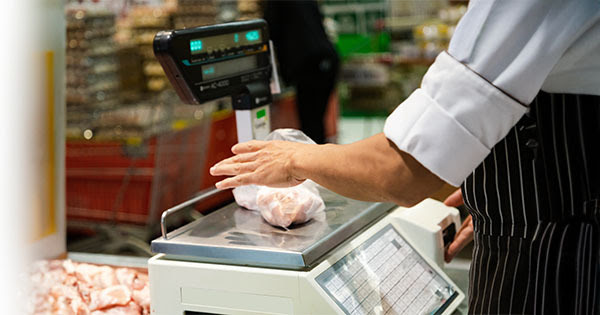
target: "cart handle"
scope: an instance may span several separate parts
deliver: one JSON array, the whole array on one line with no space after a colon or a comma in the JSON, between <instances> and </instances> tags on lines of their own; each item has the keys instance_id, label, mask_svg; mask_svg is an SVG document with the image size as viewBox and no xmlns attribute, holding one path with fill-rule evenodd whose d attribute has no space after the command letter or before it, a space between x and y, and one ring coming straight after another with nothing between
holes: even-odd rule
<instances>
[{"instance_id":1,"label":"cart handle","mask_svg":"<svg viewBox=\"0 0 600 315\"><path fill-rule=\"evenodd\" d=\"M168 239L167 235L168 233L167 229L166 220L168 216L193 204L200 201L215 195L223 190L212 187L199 192L196 196L164 211L161 216L161 229L162 237L166 240Z\"/></svg>"}]
</instances>

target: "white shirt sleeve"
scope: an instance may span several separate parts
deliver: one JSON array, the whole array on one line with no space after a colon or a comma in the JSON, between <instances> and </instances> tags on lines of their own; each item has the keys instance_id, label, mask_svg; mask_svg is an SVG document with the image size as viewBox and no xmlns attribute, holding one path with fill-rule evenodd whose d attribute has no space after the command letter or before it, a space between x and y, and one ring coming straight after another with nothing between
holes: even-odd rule
<instances>
[{"instance_id":1,"label":"white shirt sleeve","mask_svg":"<svg viewBox=\"0 0 600 315\"><path fill-rule=\"evenodd\" d=\"M420 87L387 118L384 128L385 135L401 150L410 154L432 172L445 181L458 187L464 180L487 156L493 146L503 138L528 109L525 105L531 102L556 63L575 40L600 18L600 0L575 1L549 0L472 0L452 39L448 51L439 55L424 77Z\"/></svg>"}]
</instances>

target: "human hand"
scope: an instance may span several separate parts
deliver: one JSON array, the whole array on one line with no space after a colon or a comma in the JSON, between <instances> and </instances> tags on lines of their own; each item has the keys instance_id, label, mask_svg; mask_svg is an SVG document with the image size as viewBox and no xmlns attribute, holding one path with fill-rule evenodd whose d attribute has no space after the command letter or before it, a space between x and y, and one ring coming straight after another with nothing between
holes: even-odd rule
<instances>
[{"instance_id":1,"label":"human hand","mask_svg":"<svg viewBox=\"0 0 600 315\"><path fill-rule=\"evenodd\" d=\"M473 224L471 215L469 215L464 221L461 227L457 233L454 239L446 249L445 254L445 261L450 262L455 256L459 252L470 242L473 240ZM461 190L459 189L445 199L444 204L448 206L456 207L464 204Z\"/></svg>"},{"instance_id":2,"label":"human hand","mask_svg":"<svg viewBox=\"0 0 600 315\"><path fill-rule=\"evenodd\" d=\"M455 191L444 200L444 204L447 206L452 207L457 207L463 205L464 203L461 189L458 189Z\"/></svg>"},{"instance_id":3,"label":"human hand","mask_svg":"<svg viewBox=\"0 0 600 315\"><path fill-rule=\"evenodd\" d=\"M303 182L305 178L298 177L294 169L294 163L297 156L307 152L315 145L283 141L252 141L237 144L232 147L232 151L235 155L216 164L210 169L210 174L214 176L222 176L220 175L233 176L218 182L215 186L219 189L224 189L253 184L274 187L287 187L294 186Z\"/></svg>"}]
</instances>

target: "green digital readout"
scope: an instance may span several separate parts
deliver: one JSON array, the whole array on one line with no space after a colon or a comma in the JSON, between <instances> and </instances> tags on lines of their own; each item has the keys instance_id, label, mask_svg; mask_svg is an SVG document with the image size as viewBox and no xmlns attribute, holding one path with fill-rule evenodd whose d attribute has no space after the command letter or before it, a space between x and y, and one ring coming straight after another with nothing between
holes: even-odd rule
<instances>
[{"instance_id":1,"label":"green digital readout","mask_svg":"<svg viewBox=\"0 0 600 315\"><path fill-rule=\"evenodd\" d=\"M190 42L190 50L193 52L201 51L202 49L202 40L193 40L191 41Z\"/></svg>"},{"instance_id":2,"label":"green digital readout","mask_svg":"<svg viewBox=\"0 0 600 315\"><path fill-rule=\"evenodd\" d=\"M247 32L245 36L248 41L255 41L260 39L260 34L258 30L254 30Z\"/></svg>"},{"instance_id":3,"label":"green digital readout","mask_svg":"<svg viewBox=\"0 0 600 315\"><path fill-rule=\"evenodd\" d=\"M255 45L261 43L261 30L256 29L254 30L244 31L207 37L199 39L194 39L190 40L190 50L191 54L209 53L220 51L222 51L233 48L238 48L247 45Z\"/></svg>"}]
</instances>

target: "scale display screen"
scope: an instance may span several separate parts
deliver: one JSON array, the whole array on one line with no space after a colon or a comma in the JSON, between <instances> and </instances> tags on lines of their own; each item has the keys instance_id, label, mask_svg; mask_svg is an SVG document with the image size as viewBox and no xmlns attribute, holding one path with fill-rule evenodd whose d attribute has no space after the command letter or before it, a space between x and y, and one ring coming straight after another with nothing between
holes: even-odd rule
<instances>
[{"instance_id":1,"label":"scale display screen","mask_svg":"<svg viewBox=\"0 0 600 315\"><path fill-rule=\"evenodd\" d=\"M387 225L361 245L348 254L322 273L316 278L317 282L346 314L371 314L375 313L392 314L441 314L458 295L454 288L430 266L401 236L392 225Z\"/></svg>"},{"instance_id":2,"label":"scale display screen","mask_svg":"<svg viewBox=\"0 0 600 315\"><path fill-rule=\"evenodd\" d=\"M208 101L224 97L237 96L246 92L249 86L269 86L273 70L271 63L271 56L268 27L265 21L261 19L242 21L177 30L160 31L156 35L153 42L153 50L165 73L181 100L188 104L201 104ZM269 96L260 98L265 105L271 102L270 93ZM250 106L245 104L237 106L245 107Z\"/></svg>"},{"instance_id":3,"label":"scale display screen","mask_svg":"<svg viewBox=\"0 0 600 315\"><path fill-rule=\"evenodd\" d=\"M242 46L252 45L261 43L262 36L261 35L261 30L256 29L245 31L232 33L194 39L190 40L190 51L192 55L204 53L211 53L215 51L231 49L232 48L238 48Z\"/></svg>"},{"instance_id":4,"label":"scale display screen","mask_svg":"<svg viewBox=\"0 0 600 315\"><path fill-rule=\"evenodd\" d=\"M234 74L241 73L254 69L258 67L257 62L257 55L253 55L245 57L204 65L201 68L204 81L215 79L226 76Z\"/></svg>"}]
</instances>

